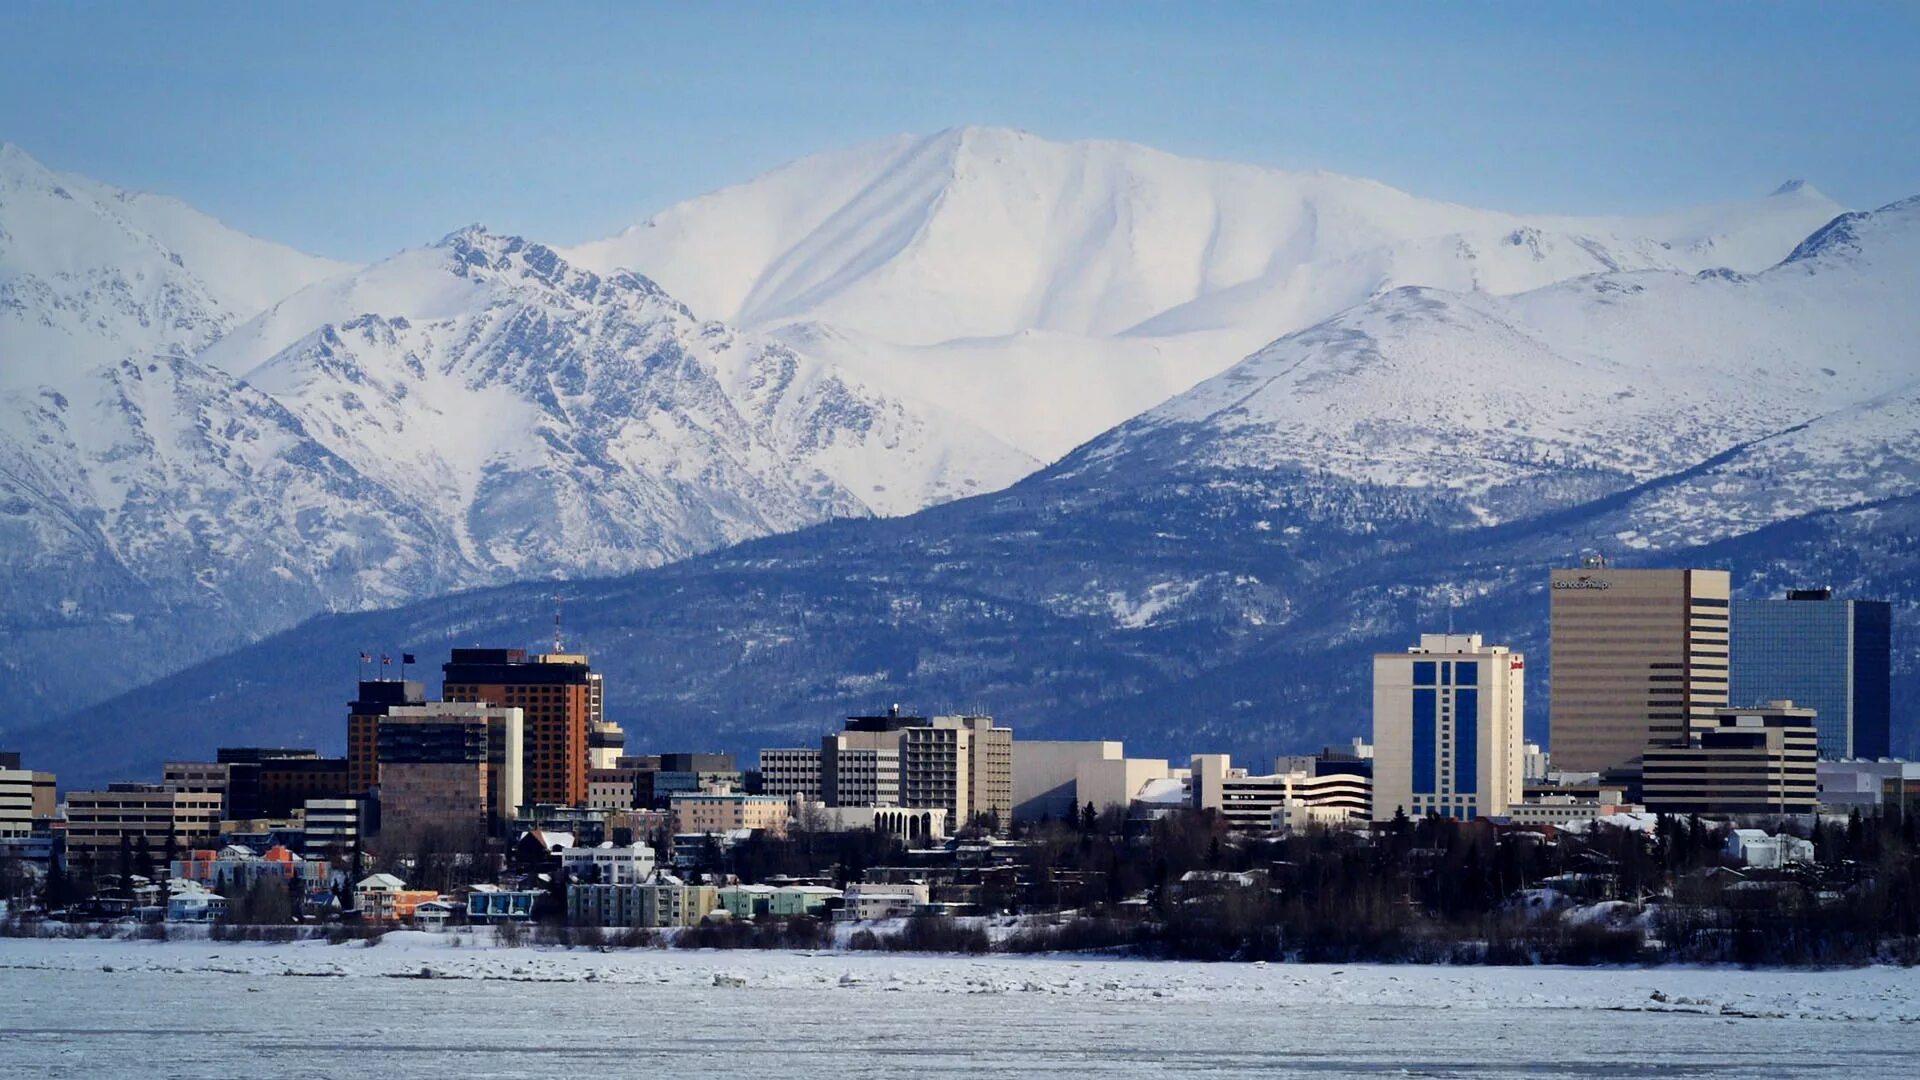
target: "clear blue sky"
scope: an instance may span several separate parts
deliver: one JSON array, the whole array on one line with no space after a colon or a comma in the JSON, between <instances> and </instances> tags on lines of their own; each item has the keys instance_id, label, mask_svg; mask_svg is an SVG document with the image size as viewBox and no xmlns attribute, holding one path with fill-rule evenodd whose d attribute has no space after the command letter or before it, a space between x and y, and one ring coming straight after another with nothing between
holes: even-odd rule
<instances>
[{"instance_id":1,"label":"clear blue sky","mask_svg":"<svg viewBox=\"0 0 1920 1080\"><path fill-rule=\"evenodd\" d=\"M1367 175L1420 194L1521 211L1636 212L1759 193L1801 176L1843 202L1870 207L1920 190L1920 5L1730 3L1309 5L1150 4L442 5L38 4L8 4L0 39L0 134L55 167L181 197L239 227L321 253L365 261L475 221L562 244L607 234L664 206L816 150L899 132L927 132L967 123L1015 126L1052 138L1118 137L1188 154Z\"/></svg>"}]
</instances>

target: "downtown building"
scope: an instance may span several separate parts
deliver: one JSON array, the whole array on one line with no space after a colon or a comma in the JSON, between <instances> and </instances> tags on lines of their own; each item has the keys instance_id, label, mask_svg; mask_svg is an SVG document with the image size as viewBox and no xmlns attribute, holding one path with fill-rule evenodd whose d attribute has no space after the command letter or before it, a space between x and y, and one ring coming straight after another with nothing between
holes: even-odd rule
<instances>
[{"instance_id":1,"label":"downtown building","mask_svg":"<svg viewBox=\"0 0 1920 1080\"><path fill-rule=\"evenodd\" d=\"M1643 801L1649 811L1676 815L1811 814L1819 808L1816 713L1782 699L1758 707L1717 709L1712 727L1697 732L1686 743L1650 746L1645 751L1642 781Z\"/></svg>"},{"instance_id":2,"label":"downtown building","mask_svg":"<svg viewBox=\"0 0 1920 1080\"><path fill-rule=\"evenodd\" d=\"M436 702L392 707L377 722L378 781L377 792L382 836L413 841L433 836L452 845L507 832L521 807L524 718L521 709L468 702Z\"/></svg>"},{"instance_id":3,"label":"downtown building","mask_svg":"<svg viewBox=\"0 0 1920 1080\"><path fill-rule=\"evenodd\" d=\"M419 681L383 680L360 680L356 699L348 705L346 787L342 794L363 798L369 796L379 781L378 727L380 720L393 708L422 705L426 702L424 684Z\"/></svg>"},{"instance_id":4,"label":"downtown building","mask_svg":"<svg viewBox=\"0 0 1920 1080\"><path fill-rule=\"evenodd\" d=\"M165 784L115 783L104 790L68 792L66 840L70 854L89 860L104 859L116 852L123 842L145 846L156 853L169 846L185 848L208 845L218 836L224 797L219 792L171 790Z\"/></svg>"},{"instance_id":5,"label":"downtown building","mask_svg":"<svg viewBox=\"0 0 1920 1080\"><path fill-rule=\"evenodd\" d=\"M56 810L55 776L51 773L31 771L22 767L20 755L16 753L0 753L0 838L22 838L50 829Z\"/></svg>"},{"instance_id":6,"label":"downtown building","mask_svg":"<svg viewBox=\"0 0 1920 1080\"><path fill-rule=\"evenodd\" d=\"M1232 830L1256 832L1321 825L1335 826L1368 820L1373 802L1373 780L1363 771L1320 771L1304 768L1288 768L1267 774L1251 774L1247 769L1233 766L1229 754L1200 754L1190 757L1188 796L1193 809L1217 812Z\"/></svg>"},{"instance_id":7,"label":"downtown building","mask_svg":"<svg viewBox=\"0 0 1920 1080\"><path fill-rule=\"evenodd\" d=\"M1506 815L1524 796L1524 656L1499 645L1486 645L1479 634L1424 634L1419 645L1404 652L1375 654L1373 666L1373 758L1372 819L1390 821L1399 812L1415 818L1431 814L1463 820Z\"/></svg>"},{"instance_id":8,"label":"downtown building","mask_svg":"<svg viewBox=\"0 0 1920 1080\"><path fill-rule=\"evenodd\" d=\"M1716 712L1729 704L1729 574L1723 570L1681 569L1613 569L1596 556L1579 569L1554 569L1550 581L1550 743L1555 769L1575 773L1615 773L1631 779L1649 745L1686 745L1692 733L1716 727Z\"/></svg>"},{"instance_id":9,"label":"downtown building","mask_svg":"<svg viewBox=\"0 0 1920 1080\"><path fill-rule=\"evenodd\" d=\"M1791 590L1784 599L1734 600L1731 607L1732 654L1730 700L1738 706L1783 699L1814 710L1820 758L1828 760L1887 758L1892 752L1891 705L1891 605L1885 602L1835 599L1829 589Z\"/></svg>"},{"instance_id":10,"label":"downtown building","mask_svg":"<svg viewBox=\"0 0 1920 1080\"><path fill-rule=\"evenodd\" d=\"M217 751L217 761L229 769L228 818L237 820L286 818L300 812L309 801L341 798L349 793L348 759L323 757L310 749L223 748Z\"/></svg>"},{"instance_id":11,"label":"downtown building","mask_svg":"<svg viewBox=\"0 0 1920 1080\"><path fill-rule=\"evenodd\" d=\"M604 715L604 689L601 675L592 671L586 655L561 653L531 655L520 649L452 649L450 661L443 666L442 698L449 702L470 702L523 710L525 721L522 768L523 802L528 805L583 806L589 801L588 772L597 752L604 761L615 750L612 730Z\"/></svg>"},{"instance_id":12,"label":"downtown building","mask_svg":"<svg viewBox=\"0 0 1920 1080\"><path fill-rule=\"evenodd\" d=\"M943 810L949 827L960 828L984 819L1003 831L1011 824L1013 813L1013 732L985 716L940 716L932 718L902 714L896 706L884 715L848 717L843 731L823 737L820 748L780 748L761 751L760 768L764 794L835 807L895 807L913 810Z\"/></svg>"}]
</instances>

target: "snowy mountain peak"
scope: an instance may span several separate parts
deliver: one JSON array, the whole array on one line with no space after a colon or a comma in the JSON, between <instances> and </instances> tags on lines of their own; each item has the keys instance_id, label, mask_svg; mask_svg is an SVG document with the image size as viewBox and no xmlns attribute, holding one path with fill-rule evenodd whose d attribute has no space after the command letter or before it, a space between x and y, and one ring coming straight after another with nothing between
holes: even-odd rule
<instances>
[{"instance_id":1,"label":"snowy mountain peak","mask_svg":"<svg viewBox=\"0 0 1920 1080\"><path fill-rule=\"evenodd\" d=\"M50 171L18 145L10 142L0 142L0 181L4 181L11 187L30 177L37 178L51 176Z\"/></svg>"},{"instance_id":2,"label":"snowy mountain peak","mask_svg":"<svg viewBox=\"0 0 1920 1080\"><path fill-rule=\"evenodd\" d=\"M1886 205L1876 210L1850 212L1839 215L1806 238L1780 263L1782 267L1794 265L1809 269L1836 259L1885 258L1895 265L1920 268L1920 194Z\"/></svg>"},{"instance_id":3,"label":"snowy mountain peak","mask_svg":"<svg viewBox=\"0 0 1920 1080\"><path fill-rule=\"evenodd\" d=\"M960 127L921 137L901 136L801 159L754 180L667 209L611 238L569 250L569 259L596 272L637 269L705 316L773 333L897 393L940 402L1028 453L1046 460L1189 387L1254 349L1403 284L1506 296L1586 274L1642 270L1759 272L1843 209L1804 184L1792 193L1643 218L1575 218L1501 213L1418 197L1366 179L1191 159L1120 141L1057 142L1005 128Z\"/></svg>"},{"instance_id":4,"label":"snowy mountain peak","mask_svg":"<svg viewBox=\"0 0 1920 1080\"><path fill-rule=\"evenodd\" d=\"M81 395L89 374L126 356L191 353L282 295L346 268L236 231L174 199L128 191L49 169L18 147L9 145L0 156L0 352L0 388L47 385Z\"/></svg>"}]
</instances>

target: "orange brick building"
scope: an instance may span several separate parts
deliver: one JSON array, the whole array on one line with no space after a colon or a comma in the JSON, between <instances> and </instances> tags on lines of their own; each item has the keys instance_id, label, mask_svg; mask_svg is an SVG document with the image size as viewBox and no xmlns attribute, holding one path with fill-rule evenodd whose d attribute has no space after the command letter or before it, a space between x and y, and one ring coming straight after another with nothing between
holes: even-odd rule
<instances>
[{"instance_id":1,"label":"orange brick building","mask_svg":"<svg viewBox=\"0 0 1920 1080\"><path fill-rule=\"evenodd\" d=\"M587 656L576 654L529 654L519 649L453 649L451 661L443 666L443 699L449 702L475 702L522 709L525 719L521 777L524 804L586 805L588 800L589 736L594 726L605 719L601 676L591 671Z\"/></svg>"}]
</instances>

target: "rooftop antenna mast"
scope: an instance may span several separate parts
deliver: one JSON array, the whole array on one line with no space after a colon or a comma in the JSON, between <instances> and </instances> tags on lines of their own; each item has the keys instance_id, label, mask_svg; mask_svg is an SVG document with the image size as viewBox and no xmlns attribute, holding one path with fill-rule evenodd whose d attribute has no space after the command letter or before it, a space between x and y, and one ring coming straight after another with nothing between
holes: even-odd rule
<instances>
[{"instance_id":1,"label":"rooftop antenna mast","mask_svg":"<svg viewBox=\"0 0 1920 1080\"><path fill-rule=\"evenodd\" d=\"M553 594L554 611L553 653L560 654L564 652L562 630L562 597L558 594Z\"/></svg>"}]
</instances>

